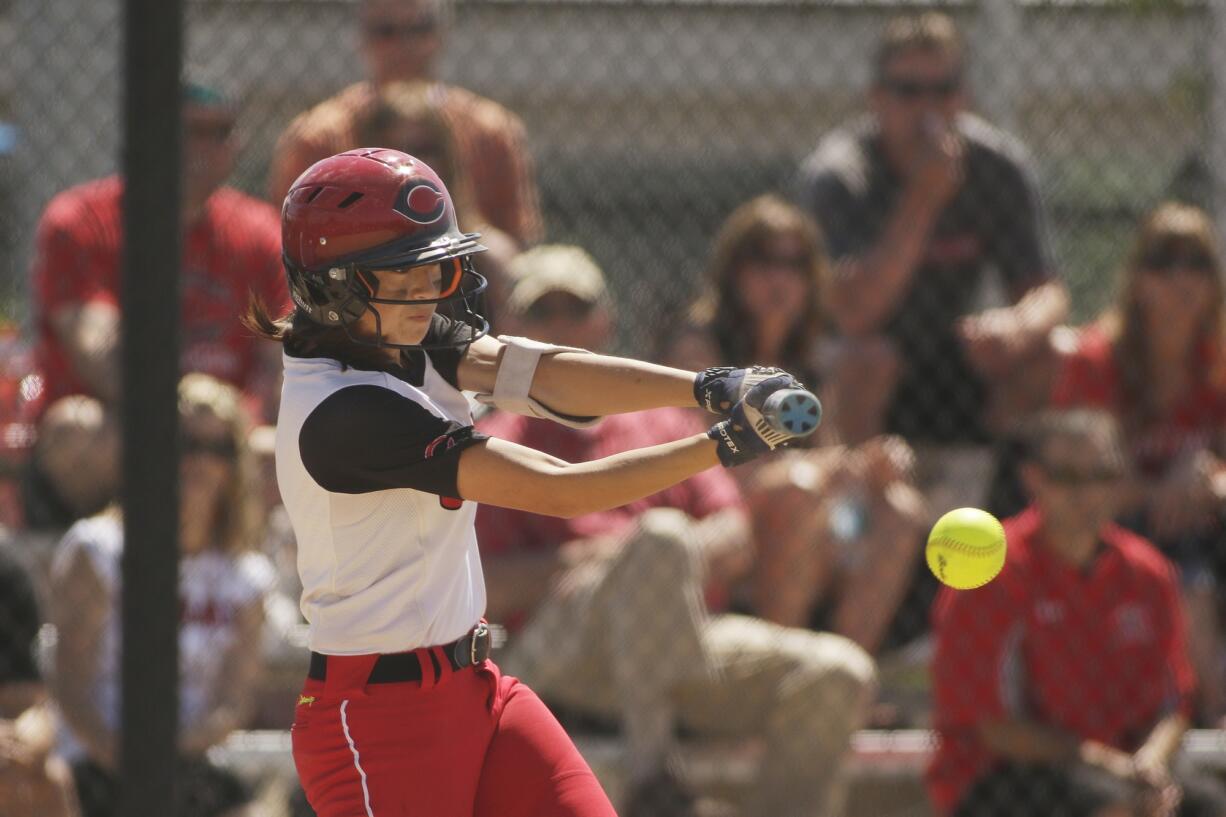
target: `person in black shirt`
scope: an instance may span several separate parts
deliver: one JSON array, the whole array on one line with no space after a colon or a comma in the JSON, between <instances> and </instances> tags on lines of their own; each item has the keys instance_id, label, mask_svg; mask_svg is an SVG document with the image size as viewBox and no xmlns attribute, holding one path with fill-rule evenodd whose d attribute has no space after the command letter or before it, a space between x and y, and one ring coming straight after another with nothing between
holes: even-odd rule
<instances>
[{"instance_id":1,"label":"person in black shirt","mask_svg":"<svg viewBox=\"0 0 1226 817\"><path fill-rule=\"evenodd\" d=\"M886 430L915 442L979 444L990 440L984 412L991 399L1007 392L1013 374L1027 372L1025 362L1045 346L1049 331L1066 317L1068 298L1063 284L1054 277L1044 213L1027 154L1018 140L965 110L963 43L953 21L941 13L926 13L889 22L877 52L869 115L829 133L802 167L801 203L818 218L836 266L828 298L831 316L847 341L845 353L863 356L867 365L847 368L861 373L844 391L845 439L854 443ZM1010 304L976 313L976 297L991 270L997 272Z\"/></svg>"}]
</instances>

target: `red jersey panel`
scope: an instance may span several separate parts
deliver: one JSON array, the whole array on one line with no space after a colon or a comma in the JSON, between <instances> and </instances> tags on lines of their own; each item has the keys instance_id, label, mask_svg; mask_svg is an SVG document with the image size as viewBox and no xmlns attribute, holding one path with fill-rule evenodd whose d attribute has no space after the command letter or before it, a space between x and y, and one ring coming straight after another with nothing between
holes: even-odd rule
<instances>
[{"instance_id":1,"label":"red jersey panel","mask_svg":"<svg viewBox=\"0 0 1226 817\"><path fill-rule=\"evenodd\" d=\"M279 215L270 205L229 188L221 188L209 198L202 218L185 234L181 270L181 360L183 371L202 371L242 388L247 386L256 367L256 351L259 340L241 325L238 318L246 310L249 289L259 295L276 314L288 312L291 306L281 260ZM122 238L122 181L115 176L74 187L56 196L44 211L38 230L33 275L33 294L37 325L36 361L46 379L47 403L68 394L87 393L51 327L50 318L61 307L98 301L119 304Z\"/></svg>"},{"instance_id":2,"label":"red jersey panel","mask_svg":"<svg viewBox=\"0 0 1226 817\"><path fill-rule=\"evenodd\" d=\"M1144 427L1131 443L1133 459L1143 475L1161 475L1177 457L1185 452L1211 448L1226 427L1226 382L1213 382L1208 374L1217 370L1217 362L1226 350L1207 348L1202 351L1201 362L1194 373L1201 377L1183 401L1174 406L1167 416ZM1122 399L1119 369L1111 342L1100 326L1090 325L1080 330L1078 347L1065 361L1058 377L1053 395L1053 404L1062 407L1088 407L1105 409L1120 414Z\"/></svg>"},{"instance_id":3,"label":"red jersey panel","mask_svg":"<svg viewBox=\"0 0 1226 817\"><path fill-rule=\"evenodd\" d=\"M1084 739L1094 739L1129 752L1135 750L1160 718L1175 710L1190 714L1195 683L1173 568L1148 542L1113 525L1104 531L1098 554L1088 568L1078 571L1041 546L1041 518L1034 508L1004 523L1009 548L1005 566L997 580L970 592L943 588L934 608L936 651L932 665L936 728L941 739L928 774L929 795L942 812L950 812L973 781L990 768L994 758L977 738L976 723L1006 717L1034 720Z\"/></svg>"}]
</instances>

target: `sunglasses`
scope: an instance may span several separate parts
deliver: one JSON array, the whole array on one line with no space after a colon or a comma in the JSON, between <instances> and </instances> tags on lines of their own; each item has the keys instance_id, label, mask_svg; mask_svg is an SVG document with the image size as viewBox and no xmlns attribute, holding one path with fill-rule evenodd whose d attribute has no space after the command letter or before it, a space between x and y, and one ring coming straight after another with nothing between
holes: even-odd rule
<instances>
[{"instance_id":1,"label":"sunglasses","mask_svg":"<svg viewBox=\"0 0 1226 817\"><path fill-rule=\"evenodd\" d=\"M433 18L424 18L413 22L394 22L388 21L367 23L363 27L366 38L370 40L388 41L396 39L408 39L427 36L436 32L438 28L438 21Z\"/></svg>"},{"instance_id":2,"label":"sunglasses","mask_svg":"<svg viewBox=\"0 0 1226 817\"><path fill-rule=\"evenodd\" d=\"M801 254L795 255L769 254L754 258L757 264L768 267L780 269L785 269L796 272L807 272L811 264L810 258L806 255Z\"/></svg>"},{"instance_id":3,"label":"sunglasses","mask_svg":"<svg viewBox=\"0 0 1226 817\"><path fill-rule=\"evenodd\" d=\"M192 123L185 126L185 132L188 138L206 139L210 141L221 143L230 139L234 131L234 123L213 123L209 124L199 123Z\"/></svg>"},{"instance_id":4,"label":"sunglasses","mask_svg":"<svg viewBox=\"0 0 1226 817\"><path fill-rule=\"evenodd\" d=\"M564 300L541 298L525 311L525 317L532 322L547 322L561 318L576 322L580 322L588 319L595 308L595 303L582 300L576 297L569 297Z\"/></svg>"},{"instance_id":5,"label":"sunglasses","mask_svg":"<svg viewBox=\"0 0 1226 817\"><path fill-rule=\"evenodd\" d=\"M237 459L238 450L234 440L230 438L211 438L185 434L180 436L180 451L182 455L206 455L229 460Z\"/></svg>"},{"instance_id":6,"label":"sunglasses","mask_svg":"<svg viewBox=\"0 0 1226 817\"><path fill-rule=\"evenodd\" d=\"M1177 270L1188 270L1207 275L1212 274L1216 267L1215 261L1208 253L1196 249L1172 247L1156 249L1142 256L1139 263L1142 269L1167 275Z\"/></svg>"},{"instance_id":7,"label":"sunglasses","mask_svg":"<svg viewBox=\"0 0 1226 817\"><path fill-rule=\"evenodd\" d=\"M1040 468L1050 482L1062 485L1072 485L1105 484L1117 481L1123 477L1124 473L1119 468L1105 467L1088 470L1045 464L1040 464Z\"/></svg>"},{"instance_id":8,"label":"sunglasses","mask_svg":"<svg viewBox=\"0 0 1226 817\"><path fill-rule=\"evenodd\" d=\"M880 85L884 90L901 99L910 100L915 100L923 97L944 100L959 92L962 86L960 77L955 76L941 80L930 82L900 78L885 78L881 80Z\"/></svg>"}]
</instances>

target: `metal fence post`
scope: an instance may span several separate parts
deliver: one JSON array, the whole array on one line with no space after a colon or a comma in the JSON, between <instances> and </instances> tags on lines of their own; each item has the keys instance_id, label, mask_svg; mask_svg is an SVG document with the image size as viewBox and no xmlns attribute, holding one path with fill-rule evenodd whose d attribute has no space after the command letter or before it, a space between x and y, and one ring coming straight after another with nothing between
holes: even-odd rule
<instances>
[{"instance_id":1,"label":"metal fence post","mask_svg":"<svg viewBox=\"0 0 1226 817\"><path fill-rule=\"evenodd\" d=\"M179 200L182 21L182 0L125 0L123 172L125 176L122 353L123 504L124 508L122 706L120 813L122 817L163 817L172 813L178 712L178 514L177 409L180 234Z\"/></svg>"}]
</instances>

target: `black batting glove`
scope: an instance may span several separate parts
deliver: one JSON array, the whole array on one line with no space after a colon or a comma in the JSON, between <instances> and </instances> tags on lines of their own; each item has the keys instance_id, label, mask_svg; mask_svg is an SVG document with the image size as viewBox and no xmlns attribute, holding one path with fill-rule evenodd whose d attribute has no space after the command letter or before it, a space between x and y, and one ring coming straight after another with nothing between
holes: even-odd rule
<instances>
[{"instance_id":1,"label":"black batting glove","mask_svg":"<svg viewBox=\"0 0 1226 817\"><path fill-rule=\"evenodd\" d=\"M742 400L755 385L775 376L785 375L790 379L789 388L804 388L801 384L785 371L772 367L754 366L749 368L713 367L698 373L694 382L694 395L699 406L712 413L725 416L729 416L735 405Z\"/></svg>"},{"instance_id":2,"label":"black batting glove","mask_svg":"<svg viewBox=\"0 0 1226 817\"><path fill-rule=\"evenodd\" d=\"M795 435L777 430L770 425L762 414L763 404L770 395L782 389L797 388L797 383L793 377L785 372L780 372L757 382L746 392L745 397L733 406L728 419L713 425L706 435L718 443L717 453L722 465L732 467L743 464L771 451L792 439Z\"/></svg>"}]
</instances>

